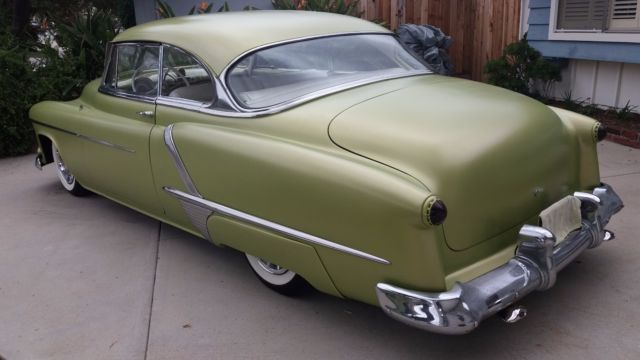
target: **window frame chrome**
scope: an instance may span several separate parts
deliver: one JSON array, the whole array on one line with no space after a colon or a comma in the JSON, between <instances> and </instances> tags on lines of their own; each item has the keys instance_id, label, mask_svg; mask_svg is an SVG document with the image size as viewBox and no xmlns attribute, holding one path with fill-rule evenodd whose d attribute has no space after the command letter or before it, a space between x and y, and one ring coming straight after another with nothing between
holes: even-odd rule
<instances>
[{"instance_id":1,"label":"window frame chrome","mask_svg":"<svg viewBox=\"0 0 640 360\"><path fill-rule=\"evenodd\" d=\"M427 64L403 44L393 33L384 31L374 32L360 32L356 31L308 36L285 40L262 45L248 50L237 56L217 75L200 57L174 44L154 41L127 41L110 43L108 62L103 73L102 80L99 91L108 95L151 103L227 118L255 118L270 115L284 111L320 97L361 86L383 81L408 77L419 76L434 74ZM354 35L381 35L394 37L409 54L426 66L427 70L419 70L400 75L396 74L376 77L347 83L320 90L273 106L260 108L250 108L244 107L236 101L232 95L226 82L226 77L230 69L245 57L261 50L287 44L325 38L348 36ZM112 53L120 45L135 45L139 46L144 44L153 44L159 46L159 74L161 74L164 66L163 52L165 46L171 46L194 58L207 72L213 82L214 88L214 98L208 103L165 96L161 95L161 84L160 80L156 97L133 95L113 90L105 85L107 71L112 59Z\"/></svg>"}]
</instances>

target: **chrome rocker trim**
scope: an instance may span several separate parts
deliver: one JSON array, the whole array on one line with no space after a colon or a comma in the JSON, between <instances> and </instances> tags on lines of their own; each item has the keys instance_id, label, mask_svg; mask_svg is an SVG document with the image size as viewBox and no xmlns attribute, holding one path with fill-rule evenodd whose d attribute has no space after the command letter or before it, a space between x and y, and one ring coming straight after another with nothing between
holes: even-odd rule
<instances>
[{"instance_id":1,"label":"chrome rocker trim","mask_svg":"<svg viewBox=\"0 0 640 360\"><path fill-rule=\"evenodd\" d=\"M572 231L562 242L557 243L554 234L542 227L525 225L521 228L519 238L520 242L514 257L505 264L466 283L456 283L448 292L432 293L408 290L384 283L377 284L376 291L379 304L385 313L396 320L421 329L443 334L465 334L476 328L481 321L510 306L526 295L536 290L546 290L555 284L556 274L586 249L595 247L606 241L614 238L613 233L604 229L612 216L624 207L621 199L609 185L603 184L589 193L577 192L573 195L581 201L582 229ZM508 322L514 322L513 315L522 317L525 313L519 308L506 317Z\"/></svg>"},{"instance_id":2,"label":"chrome rocker trim","mask_svg":"<svg viewBox=\"0 0 640 360\"><path fill-rule=\"evenodd\" d=\"M137 152L133 149L101 139L81 134L68 130L51 125L40 122L35 120L31 120L32 123L36 124L56 130L70 135L75 136L87 141L106 146L112 148L130 153L135 153Z\"/></svg>"}]
</instances>

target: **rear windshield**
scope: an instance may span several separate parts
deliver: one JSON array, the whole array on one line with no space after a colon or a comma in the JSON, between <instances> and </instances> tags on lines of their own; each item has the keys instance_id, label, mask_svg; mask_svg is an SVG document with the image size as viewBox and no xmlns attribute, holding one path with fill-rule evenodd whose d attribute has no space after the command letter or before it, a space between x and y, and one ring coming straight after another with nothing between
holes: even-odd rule
<instances>
[{"instance_id":1,"label":"rear windshield","mask_svg":"<svg viewBox=\"0 0 640 360\"><path fill-rule=\"evenodd\" d=\"M410 53L393 36L380 34L362 34L320 38L285 44L260 50L243 58L229 69L226 80L229 88L236 100L245 108L264 108L291 101L303 96L342 85L380 80L381 78L398 77L428 72L427 67Z\"/></svg>"}]
</instances>

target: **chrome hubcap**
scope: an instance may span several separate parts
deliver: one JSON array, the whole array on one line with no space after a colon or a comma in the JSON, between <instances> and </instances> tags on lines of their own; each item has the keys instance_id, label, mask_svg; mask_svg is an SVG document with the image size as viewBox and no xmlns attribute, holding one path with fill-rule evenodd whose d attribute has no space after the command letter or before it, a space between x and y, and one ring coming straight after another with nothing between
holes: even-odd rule
<instances>
[{"instance_id":1,"label":"chrome hubcap","mask_svg":"<svg viewBox=\"0 0 640 360\"><path fill-rule=\"evenodd\" d=\"M66 167L57 149L55 151L55 160L58 170L64 179L65 182L70 185L74 182L75 178L74 177L71 173Z\"/></svg>"},{"instance_id":2,"label":"chrome hubcap","mask_svg":"<svg viewBox=\"0 0 640 360\"><path fill-rule=\"evenodd\" d=\"M266 271L271 274L276 275L282 275L288 272L288 269L278 266L280 265L274 264L263 259L259 259L258 262L261 267Z\"/></svg>"}]
</instances>

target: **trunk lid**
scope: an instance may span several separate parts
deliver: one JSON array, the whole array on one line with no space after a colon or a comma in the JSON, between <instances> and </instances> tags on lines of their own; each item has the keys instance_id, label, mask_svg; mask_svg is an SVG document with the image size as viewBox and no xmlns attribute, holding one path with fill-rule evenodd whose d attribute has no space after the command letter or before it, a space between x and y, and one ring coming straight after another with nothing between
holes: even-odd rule
<instances>
[{"instance_id":1,"label":"trunk lid","mask_svg":"<svg viewBox=\"0 0 640 360\"><path fill-rule=\"evenodd\" d=\"M443 225L448 246L454 250L464 250L498 235L526 221L576 187L578 182L578 148L575 139L568 132L559 118L546 106L525 96L481 83L452 78L431 75L421 77L404 88L360 103L339 114L329 126L329 136L340 147L395 168L416 178L444 201L448 208L449 216Z\"/></svg>"}]
</instances>

